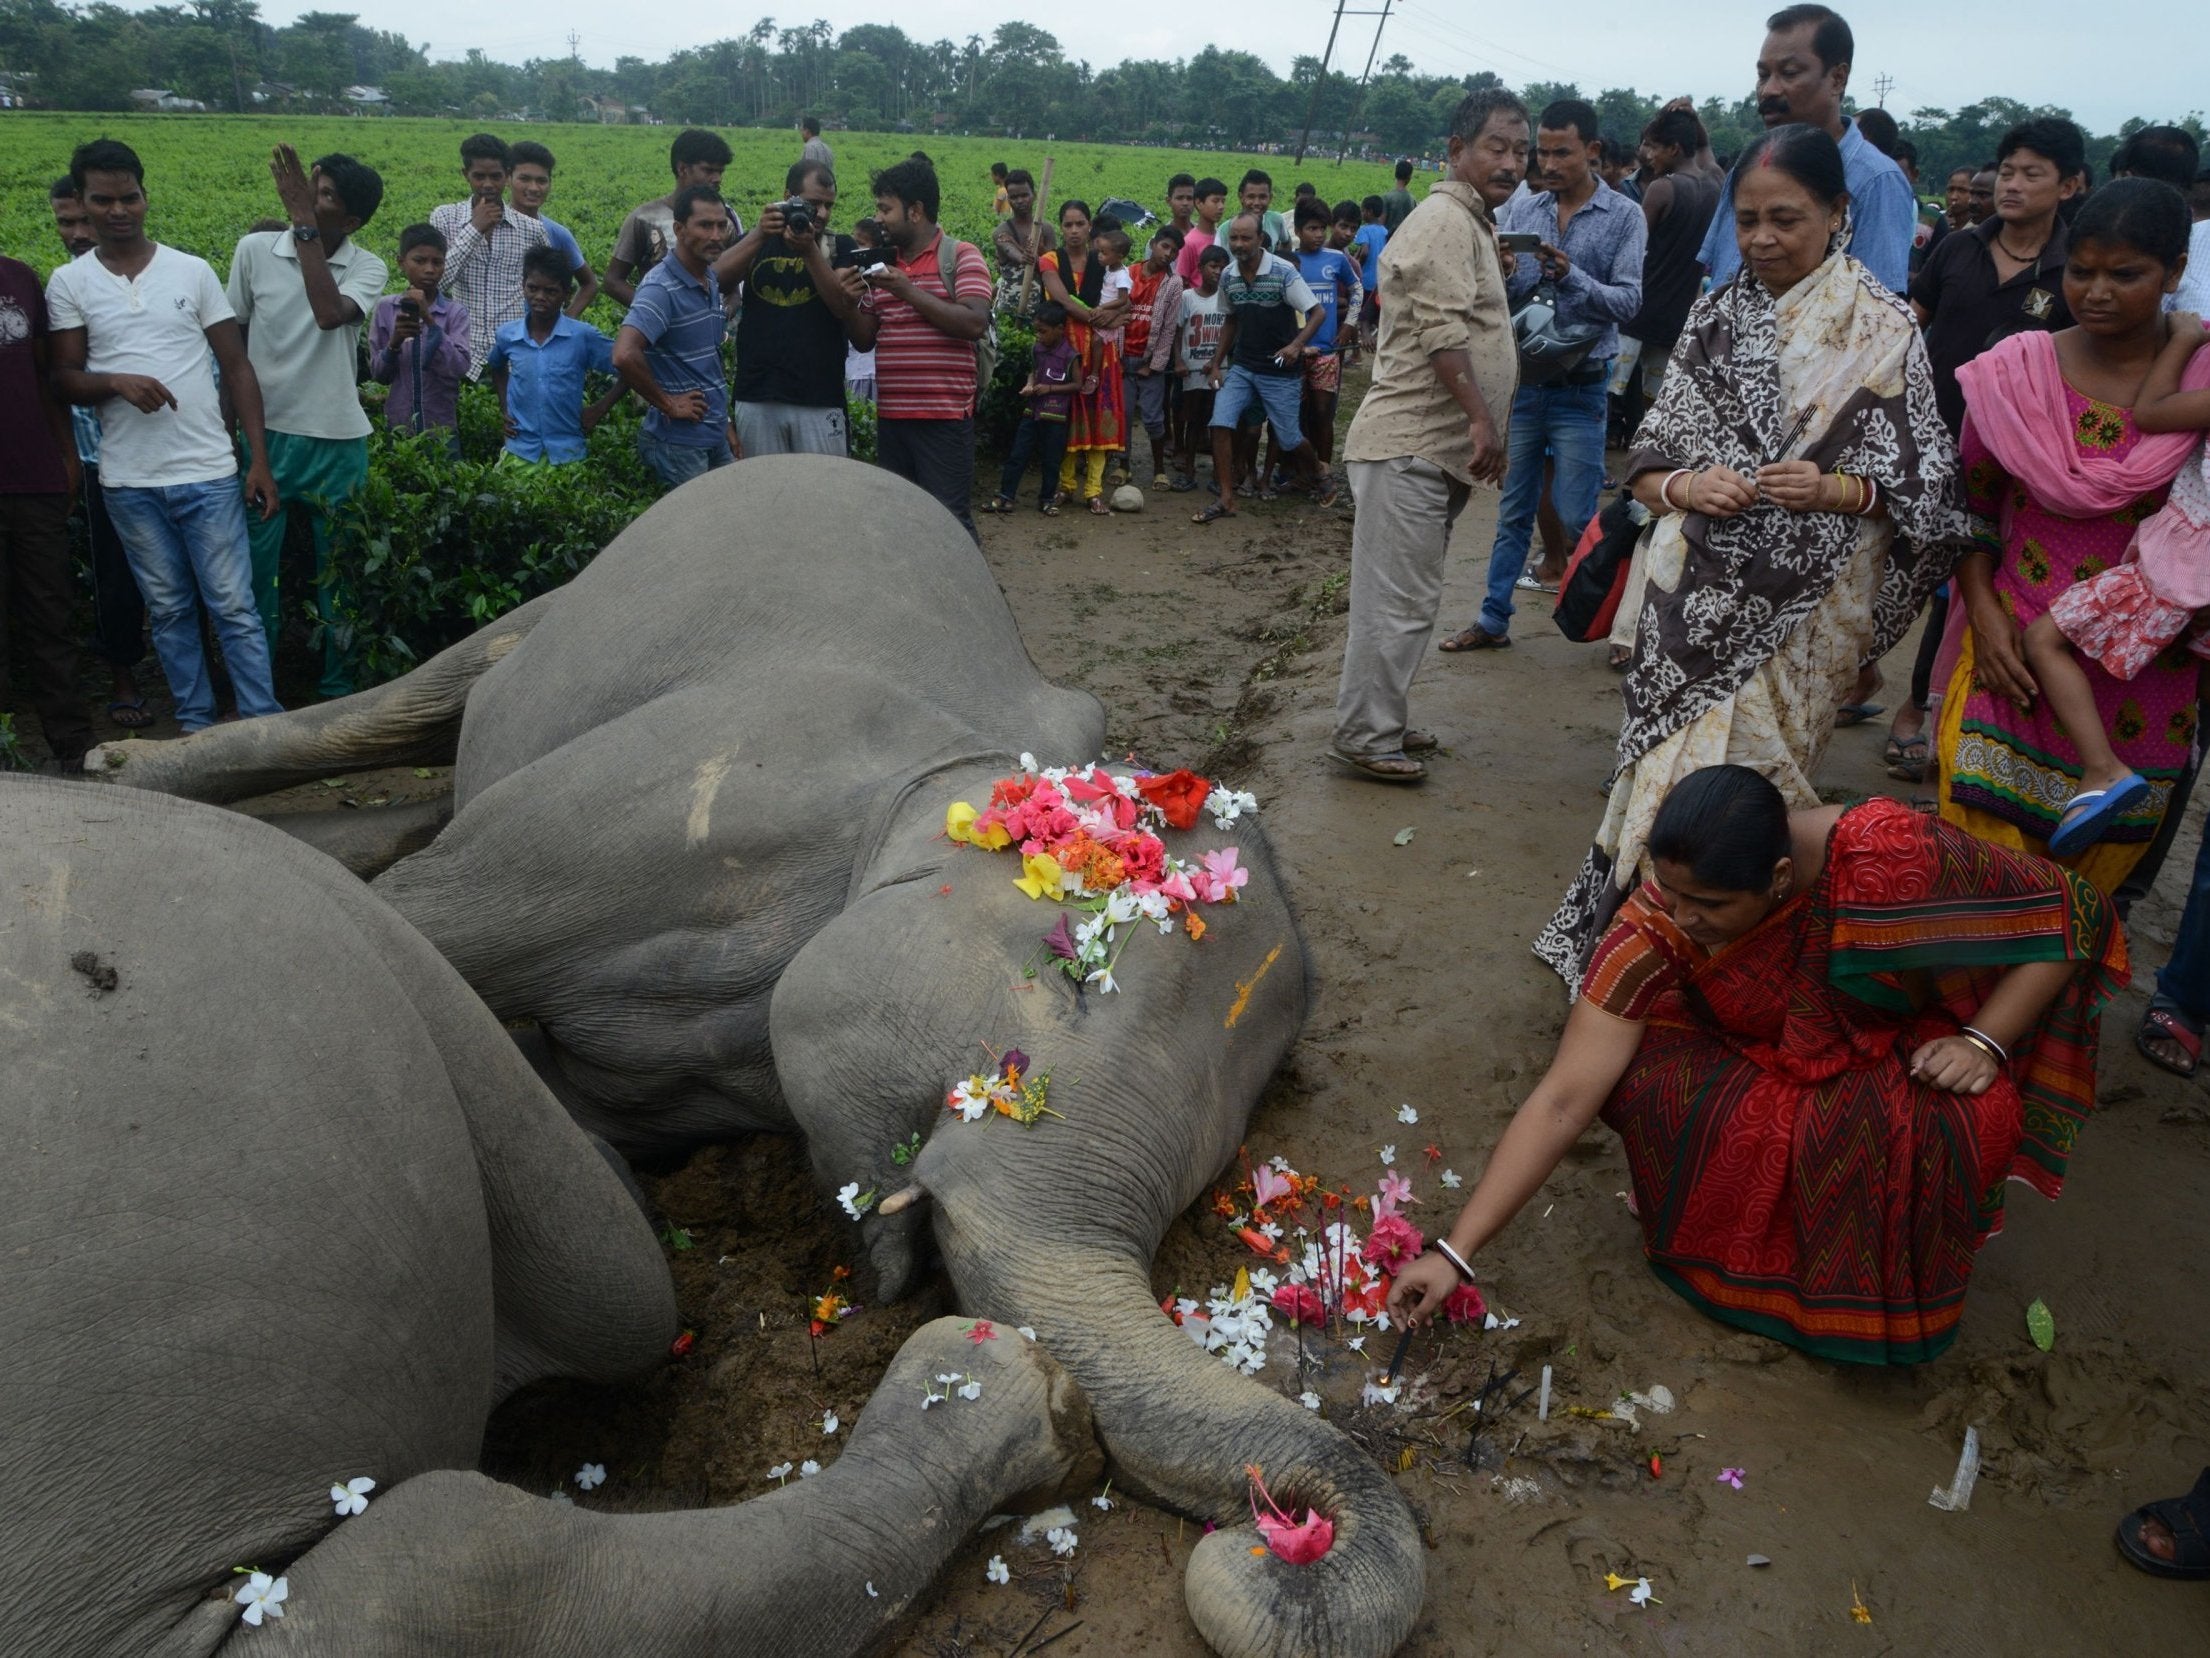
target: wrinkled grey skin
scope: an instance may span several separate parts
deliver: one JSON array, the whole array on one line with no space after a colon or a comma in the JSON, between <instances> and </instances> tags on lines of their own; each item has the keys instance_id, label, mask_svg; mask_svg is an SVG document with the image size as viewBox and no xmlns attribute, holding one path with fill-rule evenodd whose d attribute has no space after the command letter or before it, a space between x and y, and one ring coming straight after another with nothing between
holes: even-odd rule
<instances>
[{"instance_id":1,"label":"wrinkled grey skin","mask_svg":"<svg viewBox=\"0 0 2210 1658\"><path fill-rule=\"evenodd\" d=\"M977 1348L949 1318L915 1333L826 1473L733 1509L615 1515L555 1504L471 1473L489 1408L516 1384L550 1374L619 1381L662 1360L675 1320L665 1265L641 1212L475 996L416 933L338 866L267 828L206 808L75 784L0 783L0 878L16 907L0 938L0 1120L11 1155L0 1161L0 1492L0 1648L26 1654L572 1655L786 1651L792 1607L803 1604L809 1652L865 1651L988 1513L1095 1471L1096 1453L1080 1391L1045 1353L1014 1334ZM240 1563L287 1574L286 1616L249 1629L232 1599ZM919 1413L925 1378L949 1368L981 1378L983 1397ZM364 1473L379 1483L364 1517L339 1521L325 1490Z\"/></svg>"},{"instance_id":2,"label":"wrinkled grey skin","mask_svg":"<svg viewBox=\"0 0 2210 1658\"><path fill-rule=\"evenodd\" d=\"M944 809L962 798L979 806L1025 750L1049 766L1097 758L1104 725L1095 701L1038 675L979 551L914 489L874 469L813 457L775 457L712 475L657 505L566 588L524 607L394 684L324 707L104 752L123 782L220 801L349 768L431 757L458 725L454 818L433 843L384 872L375 889L428 938L502 1019L537 1021L551 1054L550 1081L581 1123L627 1152L683 1148L753 1129L799 1129L823 1186L926 1193L863 1229L886 1296L908 1287L930 1232L968 1311L1034 1329L1089 1396L1119 1484L1205 1519L1247 1519L1245 1465L1260 1464L1279 1499L1331 1515L1337 1545L1311 1568L1251 1554L1252 1530L1227 1524L1198 1548L1186 1590L1205 1639L1233 1658L1387 1654L1410 1629L1424 1594L1421 1546L1407 1507L1372 1460L1306 1410L1207 1358L1157 1311L1148 1268L1167 1225L1233 1157L1252 1107L1306 1011L1303 950L1261 834L1247 826L1168 837L1182 856L1234 844L1252 879L1199 944L1146 932L1129 943L1112 996L1022 973L1058 912L1017 892L1015 860L947 843ZM957 1123L942 1108L948 1085L1015 1045L1051 1076L1057 1121ZM927 1144L910 1171L888 1154L917 1130Z\"/></svg>"}]
</instances>

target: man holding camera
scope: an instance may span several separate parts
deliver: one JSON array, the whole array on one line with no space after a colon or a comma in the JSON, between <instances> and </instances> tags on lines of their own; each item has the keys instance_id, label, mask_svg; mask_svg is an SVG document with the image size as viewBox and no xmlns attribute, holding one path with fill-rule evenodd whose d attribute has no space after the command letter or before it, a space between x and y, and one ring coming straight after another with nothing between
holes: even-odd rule
<instances>
[{"instance_id":1,"label":"man holding camera","mask_svg":"<svg viewBox=\"0 0 2210 1658\"><path fill-rule=\"evenodd\" d=\"M714 271L725 294L743 283L744 295L736 330L737 369L731 414L743 456L814 452L844 457L848 452L844 375L849 329L864 291L852 239L827 230L837 195L834 173L825 162L801 159L786 174L787 200L765 207L756 226L719 257Z\"/></svg>"}]
</instances>

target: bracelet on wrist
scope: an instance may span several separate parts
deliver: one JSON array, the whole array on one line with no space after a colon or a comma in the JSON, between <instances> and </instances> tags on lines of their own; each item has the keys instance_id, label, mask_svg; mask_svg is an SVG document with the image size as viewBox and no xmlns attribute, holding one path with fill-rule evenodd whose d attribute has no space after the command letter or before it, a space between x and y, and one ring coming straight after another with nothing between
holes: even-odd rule
<instances>
[{"instance_id":1,"label":"bracelet on wrist","mask_svg":"<svg viewBox=\"0 0 2210 1658\"><path fill-rule=\"evenodd\" d=\"M1470 1266L1458 1252L1443 1238L1439 1236L1432 1240L1431 1246L1443 1255L1463 1281L1470 1284L1474 1279L1474 1273Z\"/></svg>"},{"instance_id":2,"label":"bracelet on wrist","mask_svg":"<svg viewBox=\"0 0 2210 1658\"><path fill-rule=\"evenodd\" d=\"M1963 1036L1981 1046L2000 1064L2008 1064L2010 1057L2006 1048L1986 1033L1973 1026L1967 1025L1960 1030Z\"/></svg>"},{"instance_id":3,"label":"bracelet on wrist","mask_svg":"<svg viewBox=\"0 0 2210 1658\"><path fill-rule=\"evenodd\" d=\"M1677 468L1669 474L1661 485L1660 494L1661 504L1674 511L1684 513L1689 509L1673 499L1672 491L1676 482L1683 477L1694 478L1695 468Z\"/></svg>"}]
</instances>

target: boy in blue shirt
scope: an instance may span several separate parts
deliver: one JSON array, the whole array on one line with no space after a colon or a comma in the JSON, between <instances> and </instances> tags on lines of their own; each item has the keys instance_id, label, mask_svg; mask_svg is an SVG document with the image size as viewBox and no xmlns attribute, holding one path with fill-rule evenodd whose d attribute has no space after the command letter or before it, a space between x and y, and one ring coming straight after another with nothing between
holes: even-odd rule
<instances>
[{"instance_id":1,"label":"boy in blue shirt","mask_svg":"<svg viewBox=\"0 0 2210 1658\"><path fill-rule=\"evenodd\" d=\"M1354 239L1360 248L1365 296L1361 310L1360 325L1369 346L1373 346L1378 334L1379 310L1378 284L1380 276L1379 259L1389 235L1384 219L1385 205L1382 197L1377 194L1364 197L1359 205L1362 222Z\"/></svg>"},{"instance_id":2,"label":"boy in blue shirt","mask_svg":"<svg viewBox=\"0 0 2210 1658\"><path fill-rule=\"evenodd\" d=\"M486 366L500 401L506 435L505 452L523 460L567 464L585 459L587 436L624 393L618 381L594 403L584 400L588 374L613 374L612 344L601 331L564 313L574 286L567 255L549 245L532 249L523 260L524 317L499 327Z\"/></svg>"},{"instance_id":3,"label":"boy in blue shirt","mask_svg":"<svg viewBox=\"0 0 2210 1658\"><path fill-rule=\"evenodd\" d=\"M1341 383L1342 358L1338 349L1340 333L1346 326L1354 331L1364 292L1356 262L1346 253L1326 245L1332 221L1330 209L1314 197L1298 202L1293 219L1298 245L1297 266L1318 301L1323 317L1307 348L1299 422L1316 449L1323 475L1332 464L1333 430Z\"/></svg>"}]
</instances>

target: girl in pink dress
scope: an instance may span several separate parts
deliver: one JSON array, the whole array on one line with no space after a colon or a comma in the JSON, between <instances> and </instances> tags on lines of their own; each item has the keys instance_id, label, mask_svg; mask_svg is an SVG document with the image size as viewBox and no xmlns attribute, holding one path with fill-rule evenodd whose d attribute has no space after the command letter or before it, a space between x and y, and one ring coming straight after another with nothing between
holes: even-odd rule
<instances>
[{"instance_id":1,"label":"girl in pink dress","mask_svg":"<svg viewBox=\"0 0 2210 1658\"><path fill-rule=\"evenodd\" d=\"M2082 778L2047 845L2051 856L2068 857L2093 845L2112 822L2148 794L2151 783L2117 757L2098 710L2093 688L2075 653L2086 655L2117 680L2131 681L2160 653L2185 638L2185 649L2200 659L2210 656L2210 448L2200 440L2173 482L2166 504L2141 524L2121 564L2065 589L2024 632L2023 651L2044 696L2080 755ZM2206 339L2201 318L2188 312L2169 317L2170 336L2133 409L2134 424L2142 433L2210 432L2210 387L2182 388L2182 377Z\"/></svg>"}]
</instances>

